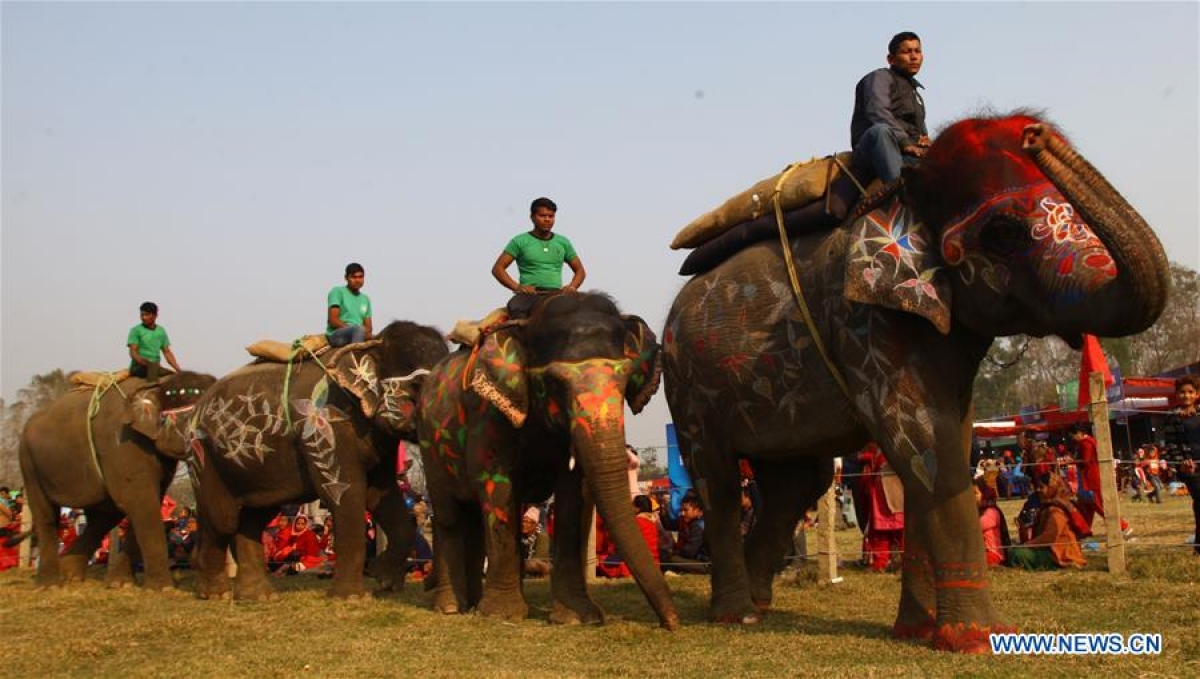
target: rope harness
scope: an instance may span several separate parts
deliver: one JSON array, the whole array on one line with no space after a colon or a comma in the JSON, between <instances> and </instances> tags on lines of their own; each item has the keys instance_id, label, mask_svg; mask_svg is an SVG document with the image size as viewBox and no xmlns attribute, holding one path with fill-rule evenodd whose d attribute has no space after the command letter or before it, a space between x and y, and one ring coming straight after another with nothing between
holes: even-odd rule
<instances>
[{"instance_id":1,"label":"rope harness","mask_svg":"<svg viewBox=\"0 0 1200 679\"><path fill-rule=\"evenodd\" d=\"M854 402L847 384L841 372L832 361L812 318L805 296L796 271L779 198L783 185L794 170L802 165L794 162L782 173L777 181L771 198L774 208L782 251L794 295L806 326L823 361L841 390L851 404ZM853 181L864 196L866 191L854 176L835 156L835 162Z\"/></svg>"},{"instance_id":2,"label":"rope harness","mask_svg":"<svg viewBox=\"0 0 1200 679\"><path fill-rule=\"evenodd\" d=\"M104 475L100 466L97 449L94 441L93 420L99 412L102 400L109 390L115 387L120 394L127 400L129 399L115 379L115 373L109 372L104 374L106 379L102 380L94 386L88 406L86 422L87 435L92 464L103 483Z\"/></svg>"},{"instance_id":3,"label":"rope harness","mask_svg":"<svg viewBox=\"0 0 1200 679\"><path fill-rule=\"evenodd\" d=\"M326 374L330 374L328 369L312 350L302 344L302 339L298 339L293 342L291 351L288 358L281 398L281 407L284 413L286 427L284 435L291 435L294 425L292 420L289 393L290 389L290 378L297 358L307 354Z\"/></svg>"}]
</instances>

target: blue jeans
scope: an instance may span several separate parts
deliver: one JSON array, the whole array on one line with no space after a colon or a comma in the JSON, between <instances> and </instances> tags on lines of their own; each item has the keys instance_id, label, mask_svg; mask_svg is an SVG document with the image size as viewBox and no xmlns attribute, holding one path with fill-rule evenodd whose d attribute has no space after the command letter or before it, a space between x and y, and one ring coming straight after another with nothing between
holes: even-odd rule
<instances>
[{"instance_id":1,"label":"blue jeans","mask_svg":"<svg viewBox=\"0 0 1200 679\"><path fill-rule=\"evenodd\" d=\"M340 347L365 341L366 337L365 329L361 326L357 325L347 325L328 334L328 342L331 347Z\"/></svg>"},{"instance_id":2,"label":"blue jeans","mask_svg":"<svg viewBox=\"0 0 1200 679\"><path fill-rule=\"evenodd\" d=\"M902 154L896 132L886 124L880 123L872 126L863 133L853 151L852 166L862 182L870 177L876 177L886 183L892 182L900 177L902 165L918 162L916 157L906 157Z\"/></svg>"}]
</instances>

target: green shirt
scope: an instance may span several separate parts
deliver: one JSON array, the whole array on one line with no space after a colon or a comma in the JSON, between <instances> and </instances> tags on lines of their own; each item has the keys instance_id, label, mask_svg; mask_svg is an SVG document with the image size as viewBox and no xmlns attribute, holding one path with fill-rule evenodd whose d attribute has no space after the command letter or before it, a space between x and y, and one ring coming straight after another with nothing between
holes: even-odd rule
<instances>
[{"instance_id":1,"label":"green shirt","mask_svg":"<svg viewBox=\"0 0 1200 679\"><path fill-rule=\"evenodd\" d=\"M554 233L549 240L542 240L527 231L511 239L504 249L505 253L513 257L519 268L519 284L542 288L560 289L562 285L562 265L578 257L568 238Z\"/></svg>"},{"instance_id":2,"label":"green shirt","mask_svg":"<svg viewBox=\"0 0 1200 679\"><path fill-rule=\"evenodd\" d=\"M356 294L352 292L345 286L339 286L332 289L327 296L327 308L340 307L339 317L342 323L349 325L364 325L364 319L372 317L371 303L369 297L360 291ZM327 335L333 333L337 328L327 324Z\"/></svg>"},{"instance_id":3,"label":"green shirt","mask_svg":"<svg viewBox=\"0 0 1200 679\"><path fill-rule=\"evenodd\" d=\"M136 345L139 355L152 363L158 363L161 351L170 346L169 338L164 328L157 324L151 329L142 324L138 324L129 331L127 339L127 345ZM131 359L130 370L134 369L138 364Z\"/></svg>"}]
</instances>

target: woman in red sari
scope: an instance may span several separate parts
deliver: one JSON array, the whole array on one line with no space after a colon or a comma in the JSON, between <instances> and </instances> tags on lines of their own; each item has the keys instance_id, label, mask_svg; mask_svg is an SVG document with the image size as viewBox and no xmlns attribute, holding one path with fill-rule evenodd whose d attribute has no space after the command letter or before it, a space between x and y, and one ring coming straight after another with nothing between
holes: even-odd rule
<instances>
[{"instance_id":1,"label":"woman in red sari","mask_svg":"<svg viewBox=\"0 0 1200 679\"><path fill-rule=\"evenodd\" d=\"M887 569L890 563L900 564L903 547L904 515L903 510L903 488L899 479L876 444L872 442L857 456L862 465L861 482L865 487L870 506L868 524L864 539L864 558L868 559L871 570L881 572Z\"/></svg>"}]
</instances>

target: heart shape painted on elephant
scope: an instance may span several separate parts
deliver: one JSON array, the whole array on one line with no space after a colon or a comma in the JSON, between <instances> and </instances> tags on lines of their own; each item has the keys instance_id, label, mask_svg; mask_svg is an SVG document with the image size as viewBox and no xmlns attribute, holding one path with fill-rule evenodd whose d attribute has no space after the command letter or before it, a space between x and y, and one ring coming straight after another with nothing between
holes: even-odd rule
<instances>
[{"instance_id":1,"label":"heart shape painted on elephant","mask_svg":"<svg viewBox=\"0 0 1200 679\"><path fill-rule=\"evenodd\" d=\"M874 289L875 285L881 274L881 270L877 268L867 268L862 271L862 275L871 289Z\"/></svg>"},{"instance_id":2,"label":"heart shape painted on elephant","mask_svg":"<svg viewBox=\"0 0 1200 679\"><path fill-rule=\"evenodd\" d=\"M931 493L933 491L937 468L937 459L935 453L932 449L927 449L922 454L913 456L910 460L910 465L914 474Z\"/></svg>"}]
</instances>

